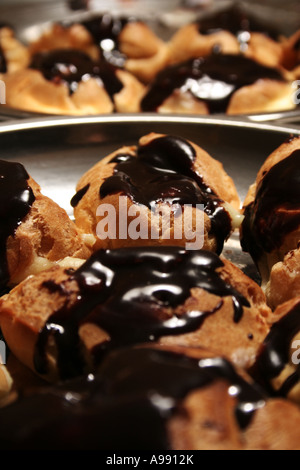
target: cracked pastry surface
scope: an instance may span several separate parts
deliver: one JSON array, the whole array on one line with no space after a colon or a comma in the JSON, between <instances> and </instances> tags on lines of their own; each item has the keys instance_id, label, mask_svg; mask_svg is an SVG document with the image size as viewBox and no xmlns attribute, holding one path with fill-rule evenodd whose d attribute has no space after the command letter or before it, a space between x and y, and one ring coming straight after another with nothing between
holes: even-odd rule
<instances>
[{"instance_id":1,"label":"cracked pastry surface","mask_svg":"<svg viewBox=\"0 0 300 470\"><path fill-rule=\"evenodd\" d=\"M299 236L299 172L300 138L296 137L288 140L273 152L266 160L259 171L255 182L250 188L244 204L244 211L245 217L241 227L241 242L244 250L250 252L260 271L269 302L273 308L282 302L288 300L287 296L297 294L297 268ZM275 293L280 281L284 282Z\"/></svg>"},{"instance_id":2,"label":"cracked pastry surface","mask_svg":"<svg viewBox=\"0 0 300 470\"><path fill-rule=\"evenodd\" d=\"M15 285L26 277L50 266L54 263L70 258L70 262L72 266L71 258L76 259L85 259L89 256L90 252L83 242L80 232L69 218L66 212L53 201L42 194L39 186L28 174L22 164L0 160L0 193L1 209L0 252L1 262L0 281L1 291L5 290L7 286Z\"/></svg>"},{"instance_id":3,"label":"cracked pastry surface","mask_svg":"<svg viewBox=\"0 0 300 470\"><path fill-rule=\"evenodd\" d=\"M93 234L95 238L94 249L103 248L114 248L125 246L172 244L184 246L189 242L197 243L198 234L204 249L221 252L224 241L240 222L239 205L239 198L233 182L220 163L197 145L177 137L152 133L140 139L138 146L121 148L99 162L84 175L77 184L77 193L72 200L76 225L85 233ZM130 225L136 216L135 210L139 212L145 232L140 238L130 236ZM104 210L107 204L116 209L116 228L104 227L102 232L101 226L106 224L106 214ZM158 212L162 206L170 217L170 224L163 224ZM120 235L120 217L125 221L124 235ZM179 236L175 229L179 219L182 223ZM186 235L188 226L193 228L191 236ZM197 217L201 216L205 219L197 225ZM178 207L182 208L179 218L176 214Z\"/></svg>"},{"instance_id":4,"label":"cracked pastry surface","mask_svg":"<svg viewBox=\"0 0 300 470\"><path fill-rule=\"evenodd\" d=\"M118 69L104 61L94 61L84 52L72 49L61 49L39 53L32 57L30 67L17 73L8 73L2 76L6 86L6 102L10 107L41 113L76 115L88 114L110 113L115 110L119 112L138 112L140 100L144 93L144 86L133 76L124 70Z\"/></svg>"},{"instance_id":5,"label":"cracked pastry surface","mask_svg":"<svg viewBox=\"0 0 300 470\"><path fill-rule=\"evenodd\" d=\"M94 370L107 352L125 345L133 345L153 341L161 345L206 347L227 357L240 367L248 368L253 364L258 350L268 331L267 319L270 313L260 287L229 262L208 251L187 250L177 247L136 247L111 250L101 250L95 253L76 271L56 266L22 282L0 300L0 324L6 343L19 360L46 379L55 380L59 377L66 378Z\"/></svg>"}]
</instances>

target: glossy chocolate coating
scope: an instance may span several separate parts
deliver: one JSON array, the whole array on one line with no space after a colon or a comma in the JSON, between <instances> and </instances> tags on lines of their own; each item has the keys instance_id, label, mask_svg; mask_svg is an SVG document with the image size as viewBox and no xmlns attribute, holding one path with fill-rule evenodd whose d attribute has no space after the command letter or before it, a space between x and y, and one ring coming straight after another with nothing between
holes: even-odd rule
<instances>
[{"instance_id":1,"label":"glossy chocolate coating","mask_svg":"<svg viewBox=\"0 0 300 470\"><path fill-rule=\"evenodd\" d=\"M167 429L168 421L178 410L183 399L192 391L210 386L220 380L228 384L228 394L230 387L236 389L236 406L233 410L238 424L242 430L248 426L256 410L264 406L265 398L261 391L248 383L238 375L232 365L223 358L214 358L207 360L196 359L172 352L146 349L123 349L110 354L103 362L96 376L92 378L81 378L25 399L21 399L15 404L0 410L0 448L53 449L95 449L104 450L145 449L167 450L172 448Z\"/></svg>"},{"instance_id":2,"label":"glossy chocolate coating","mask_svg":"<svg viewBox=\"0 0 300 470\"><path fill-rule=\"evenodd\" d=\"M298 302L289 312L278 321L272 325L270 332L264 342L261 354L259 355L255 368L255 374L257 379L264 384L265 388L267 388L274 394L281 396L286 396L290 391L300 380L300 366L298 365L295 370L284 382L279 389L275 392L271 385L271 380L277 377L290 362L290 357L291 343L293 339L300 331L300 302Z\"/></svg>"},{"instance_id":3,"label":"glossy chocolate coating","mask_svg":"<svg viewBox=\"0 0 300 470\"><path fill-rule=\"evenodd\" d=\"M77 89L78 85L82 80L86 80L90 78L94 78L98 79L100 84L103 84L111 98L123 88L123 85L116 75L114 67L105 61L95 62L89 56L83 52L78 50L64 49L38 53L33 57L30 67L39 70L47 80L57 84L64 83L68 85L70 94L74 93Z\"/></svg>"},{"instance_id":4,"label":"glossy chocolate coating","mask_svg":"<svg viewBox=\"0 0 300 470\"><path fill-rule=\"evenodd\" d=\"M208 107L210 113L225 113L232 95L239 89L245 86L251 85L261 79L266 79L279 81L283 81L283 77L280 71L274 68L265 66L249 58L239 55L213 54L204 58L193 59L183 63L168 67L159 73L141 102L141 107L143 111L157 111L166 99L172 95L175 90L180 90L183 92L188 92L196 99L203 101Z\"/></svg>"},{"instance_id":5,"label":"glossy chocolate coating","mask_svg":"<svg viewBox=\"0 0 300 470\"><path fill-rule=\"evenodd\" d=\"M14 236L16 230L22 221L29 212L35 199L33 192L28 183L29 176L24 167L19 163L0 160L0 198L1 202L0 207L0 288L2 292L5 288L9 280L9 275L7 261L6 243L9 236Z\"/></svg>"},{"instance_id":6,"label":"glossy chocolate coating","mask_svg":"<svg viewBox=\"0 0 300 470\"><path fill-rule=\"evenodd\" d=\"M102 56L109 62L116 66L123 67L126 57L119 49L119 35L124 27L130 20L130 18L122 17L114 17L107 13L107 14L97 16L82 22L81 24L87 29L100 49Z\"/></svg>"},{"instance_id":7,"label":"glossy chocolate coating","mask_svg":"<svg viewBox=\"0 0 300 470\"><path fill-rule=\"evenodd\" d=\"M185 250L178 247L144 247L140 248L126 248L115 250L99 250L73 274L68 279L75 280L78 287L77 300L70 305L62 308L52 314L46 323L38 338L35 356L35 365L38 372L43 373L47 372L46 348L49 336L53 336L58 349L57 362L61 377L70 377L82 373L84 363L80 355L78 331L79 326L84 323L94 323L110 335L110 339L106 344L101 344L94 351L96 362L101 359L103 351L126 345L152 341L162 336L182 334L194 331L201 327L204 320L222 307L223 300L218 301L215 307L208 311L194 311L179 315L174 311L189 298L192 288L201 288L222 298L228 296L232 297L234 313L232 322L239 322L243 314L243 306L249 306L248 301L230 285L223 281L217 270L224 265L217 255L204 251ZM65 293L65 282L57 284L52 280L43 285L51 292Z\"/></svg>"},{"instance_id":8,"label":"glossy chocolate coating","mask_svg":"<svg viewBox=\"0 0 300 470\"><path fill-rule=\"evenodd\" d=\"M203 204L205 213L209 216L211 223L210 233L217 239L217 252L221 253L224 242L231 233L231 220L229 215L222 205L223 201L215 195L213 191L204 183L202 177L193 168L196 155L194 148L186 140L171 136L165 136L153 140L146 145L139 145L137 149L137 157L121 154L112 159L110 163L116 163L113 176L109 177L100 187L100 197L103 198L110 194L121 192L131 198L133 202L145 205L150 209L158 202L166 202L172 205L180 205L189 204L194 207L198 204Z\"/></svg>"},{"instance_id":9,"label":"glossy chocolate coating","mask_svg":"<svg viewBox=\"0 0 300 470\"><path fill-rule=\"evenodd\" d=\"M87 185L82 188L72 197L71 201L71 205L72 207L76 207L84 196L88 190L90 186L88 183Z\"/></svg>"},{"instance_id":10,"label":"glossy chocolate coating","mask_svg":"<svg viewBox=\"0 0 300 470\"><path fill-rule=\"evenodd\" d=\"M297 229L300 224L300 150L295 150L292 154L272 167L264 177L257 188L255 199L252 203L247 206L245 212L245 218L242 225L242 233L241 242L243 250L249 252L254 260L258 260L263 252L271 253L274 249L279 249L284 240L285 236Z\"/></svg>"}]
</instances>

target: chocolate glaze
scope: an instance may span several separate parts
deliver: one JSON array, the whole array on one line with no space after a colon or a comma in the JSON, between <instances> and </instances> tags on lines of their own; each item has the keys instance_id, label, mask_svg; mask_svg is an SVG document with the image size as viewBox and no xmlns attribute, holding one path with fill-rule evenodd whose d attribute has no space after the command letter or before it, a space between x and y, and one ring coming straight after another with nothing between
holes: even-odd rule
<instances>
[{"instance_id":1,"label":"chocolate glaze","mask_svg":"<svg viewBox=\"0 0 300 470\"><path fill-rule=\"evenodd\" d=\"M77 89L78 85L83 79L94 78L99 79L100 83L103 83L106 90L111 98L123 88L123 85L116 75L114 67L105 61L97 62L93 61L88 55L81 51L68 49L57 50L39 53L35 54L32 60L30 67L39 70L45 78L57 84L64 83L68 85L70 94L74 93Z\"/></svg>"},{"instance_id":2,"label":"chocolate glaze","mask_svg":"<svg viewBox=\"0 0 300 470\"><path fill-rule=\"evenodd\" d=\"M254 202L248 205L245 210L245 217L242 226L242 230L241 243L243 250L249 252L255 261L258 261L264 251L269 253L280 247L284 240L285 236L298 228L300 223L299 218L300 188L300 150L295 150L292 154L272 167L264 177L258 186Z\"/></svg>"},{"instance_id":3,"label":"chocolate glaze","mask_svg":"<svg viewBox=\"0 0 300 470\"><path fill-rule=\"evenodd\" d=\"M238 5L234 4L228 8L212 14L202 19L198 22L199 28L199 32L202 34L210 34L225 30L230 32L238 38L242 50L244 50L251 38L251 34L246 34L253 32L260 32L276 40L279 36L279 31L272 25L262 21Z\"/></svg>"},{"instance_id":4,"label":"chocolate glaze","mask_svg":"<svg viewBox=\"0 0 300 470\"><path fill-rule=\"evenodd\" d=\"M272 325L271 329L263 344L262 350L257 360L254 370L254 374L259 382L263 383L266 389L268 388L272 393L281 396L286 396L290 391L300 380L300 365L297 366L295 371L285 380L280 389L276 391L272 389L271 380L279 376L282 371L290 362L290 355L291 343L293 339L300 331L300 302L298 302L287 314L278 321Z\"/></svg>"},{"instance_id":5,"label":"chocolate glaze","mask_svg":"<svg viewBox=\"0 0 300 470\"><path fill-rule=\"evenodd\" d=\"M242 430L248 426L255 411L266 403L264 395L256 386L251 385L239 376L231 364L223 358L214 358L207 360L194 359L175 352L146 349L123 349L107 356L96 376L88 379L82 378L70 381L63 385L22 400L13 405L0 410L0 448L53 449L95 449L104 450L145 449L167 450L172 448L167 429L168 420L173 416L188 393L222 380L228 383L228 394L230 385L236 388L236 406L233 410L238 424Z\"/></svg>"},{"instance_id":6,"label":"chocolate glaze","mask_svg":"<svg viewBox=\"0 0 300 470\"><path fill-rule=\"evenodd\" d=\"M122 67L127 57L119 50L119 36L124 27L130 20L130 18L122 17L114 17L107 13L106 14L97 16L82 22L81 24L89 31L95 42L99 47L102 55L106 60L114 65Z\"/></svg>"},{"instance_id":7,"label":"chocolate glaze","mask_svg":"<svg viewBox=\"0 0 300 470\"><path fill-rule=\"evenodd\" d=\"M260 79L268 79L272 80L283 81L283 76L279 70L265 66L249 58L239 55L213 54L204 58L193 59L183 63L168 67L159 73L141 102L141 107L143 111L157 111L166 99L172 95L175 90L181 90L189 93L196 99L203 101L208 106L210 113L222 113L226 112L229 102L233 94L239 89L245 86L251 85Z\"/></svg>"},{"instance_id":8,"label":"chocolate glaze","mask_svg":"<svg viewBox=\"0 0 300 470\"><path fill-rule=\"evenodd\" d=\"M71 201L71 205L72 207L76 207L80 201L86 193L91 185L88 184L82 188L72 197Z\"/></svg>"},{"instance_id":9,"label":"chocolate glaze","mask_svg":"<svg viewBox=\"0 0 300 470\"><path fill-rule=\"evenodd\" d=\"M2 294L9 280L9 276L6 253L6 243L9 236L14 236L16 230L24 218L29 212L32 205L35 199L33 192L28 183L29 176L24 167L19 163L0 160L0 247L0 289Z\"/></svg>"},{"instance_id":10,"label":"chocolate glaze","mask_svg":"<svg viewBox=\"0 0 300 470\"><path fill-rule=\"evenodd\" d=\"M7 71L7 64L3 49L2 48L0 43L0 73L6 73Z\"/></svg>"},{"instance_id":11,"label":"chocolate glaze","mask_svg":"<svg viewBox=\"0 0 300 470\"><path fill-rule=\"evenodd\" d=\"M127 344L135 344L157 339L162 336L181 334L197 330L208 316L213 314L223 306L223 300L219 301L213 309L208 311L194 311L179 315L171 310L183 304L189 298L191 289L197 287L221 297L232 296L234 315L233 321L237 322L241 319L244 306L249 306L248 301L231 286L222 280L217 271L224 264L217 255L204 251L189 251L176 247L145 247L97 251L83 266L70 276L68 280L74 280L78 286L77 300L69 306L67 294L65 306L52 314L46 323L38 338L35 355L35 366L39 373L47 372L48 365L46 355L46 349L49 336L53 336L58 348L58 367L62 377L69 377L77 375L83 371L83 364L79 349L78 327L84 323L94 323L107 332L110 336L110 341L99 346L94 352L96 362L101 359L103 351ZM54 281L50 281L43 285L51 292L67 289L65 281L58 287Z\"/></svg>"},{"instance_id":12,"label":"chocolate glaze","mask_svg":"<svg viewBox=\"0 0 300 470\"><path fill-rule=\"evenodd\" d=\"M125 194L136 203L146 205L150 210L158 202L166 202L172 205L181 204L179 205L190 204L194 207L198 204L204 204L204 211L210 217L211 223L210 233L214 235L217 241L217 252L221 253L224 242L231 233L231 218L222 205L223 201L215 195L213 191L204 183L202 177L193 168L196 155L194 148L185 140L177 137L165 136L153 140L146 145L139 145L137 149L137 157L121 154L112 159L110 163L116 163L113 176L109 177L100 187L100 197L103 198L107 195L120 192Z\"/></svg>"}]
</instances>

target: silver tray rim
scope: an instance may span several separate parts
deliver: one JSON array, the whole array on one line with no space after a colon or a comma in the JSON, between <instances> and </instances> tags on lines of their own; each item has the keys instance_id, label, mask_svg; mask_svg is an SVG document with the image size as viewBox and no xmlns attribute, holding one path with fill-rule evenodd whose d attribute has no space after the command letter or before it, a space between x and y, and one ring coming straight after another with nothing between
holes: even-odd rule
<instances>
[{"instance_id":1,"label":"silver tray rim","mask_svg":"<svg viewBox=\"0 0 300 470\"><path fill-rule=\"evenodd\" d=\"M18 119L13 119L0 123L0 134L12 132L54 127L70 126L94 124L120 124L124 123L128 124L147 123L174 123L186 125L191 124L223 126L250 129L254 129L269 132L277 132L290 133L296 135L300 135L300 126L294 125L286 125L277 121L277 124L269 122L257 121L253 121L248 118L241 119L234 117L218 117L191 115L174 114L140 113L125 114L120 113L118 114L108 114L92 116L53 116Z\"/></svg>"}]
</instances>

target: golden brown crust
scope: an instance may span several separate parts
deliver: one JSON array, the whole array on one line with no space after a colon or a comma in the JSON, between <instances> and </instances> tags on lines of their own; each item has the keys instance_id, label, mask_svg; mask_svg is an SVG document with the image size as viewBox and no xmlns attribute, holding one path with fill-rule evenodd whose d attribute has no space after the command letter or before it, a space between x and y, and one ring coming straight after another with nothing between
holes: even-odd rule
<instances>
[{"instance_id":1,"label":"golden brown crust","mask_svg":"<svg viewBox=\"0 0 300 470\"><path fill-rule=\"evenodd\" d=\"M159 239L154 239L151 235L150 230L153 223L150 210L140 208L141 213L146 227L149 227L148 240L140 238L136 240L129 238L123 240L118 237L119 229L119 217L116 218L116 236L108 236L105 240L97 238L97 225L105 216L97 217L97 209L100 204L109 204L115 207L117 215L119 212L119 198L120 194L109 195L102 199L100 198L99 189L106 178L112 176L115 164L109 162L113 157L120 153L135 155L135 147L125 147L116 151L99 162L86 173L82 176L77 185L77 191L89 184L89 188L74 210L75 219L76 225L80 228L82 232L94 235L95 239L94 249L105 248L118 248L122 246L135 246L148 244L157 245L163 244L170 245L174 244L182 246L185 246L188 241L184 235L180 240L175 238L174 229L174 220L171 218L171 230L167 238L165 234L160 232ZM236 210L239 208L239 198L236 189L232 180L225 172L221 163L215 160L204 150L192 143L197 155L194 165L194 169L202 176L204 183L208 185L221 199L227 202ZM210 220L206 214L204 214L204 248L212 251L216 251L216 239L214 235L209 233L210 229ZM152 133L140 139L140 145L145 145L155 139L163 136L159 134ZM195 209L191 207L190 211L186 208L187 218L192 221L192 226L195 227ZM125 205L128 213L129 207L135 206L128 196L121 196L125 201ZM128 227L134 216L129 216L127 225Z\"/></svg>"},{"instance_id":2,"label":"golden brown crust","mask_svg":"<svg viewBox=\"0 0 300 470\"><path fill-rule=\"evenodd\" d=\"M45 31L44 31L36 41L32 41L29 47L29 51L32 57L35 53L44 52L59 49L74 49L82 51L89 55L92 59L96 60L99 59L99 49L94 43L88 31L80 24L76 24L69 26L65 26L55 23Z\"/></svg>"},{"instance_id":3,"label":"golden brown crust","mask_svg":"<svg viewBox=\"0 0 300 470\"><path fill-rule=\"evenodd\" d=\"M64 83L56 84L46 80L40 72L36 70L27 69L16 73L10 73L3 75L3 80L6 85L6 103L13 108L40 113L76 115L90 115L114 112L114 103L105 89L97 80L93 78L80 82L76 91L71 96L68 88ZM127 72L119 70L116 73L123 85L121 91L114 95L116 110L120 112L137 112L139 109L139 104L144 92L144 87L138 80Z\"/></svg>"},{"instance_id":4,"label":"golden brown crust","mask_svg":"<svg viewBox=\"0 0 300 470\"><path fill-rule=\"evenodd\" d=\"M14 33L9 27L2 27L0 30L0 44L6 60L8 72L13 72L21 70L27 67L29 62L30 55L28 49L19 41L15 38Z\"/></svg>"},{"instance_id":5,"label":"golden brown crust","mask_svg":"<svg viewBox=\"0 0 300 470\"><path fill-rule=\"evenodd\" d=\"M90 251L84 244L79 231L74 224L69 218L66 212L53 201L41 193L39 185L30 178L28 182L34 193L35 200L29 212L17 229L14 236L10 236L7 240L7 254L8 268L10 276L10 286L18 283L28 275L49 267L53 262L57 262L69 257L78 258L83 260L88 258Z\"/></svg>"}]
</instances>

